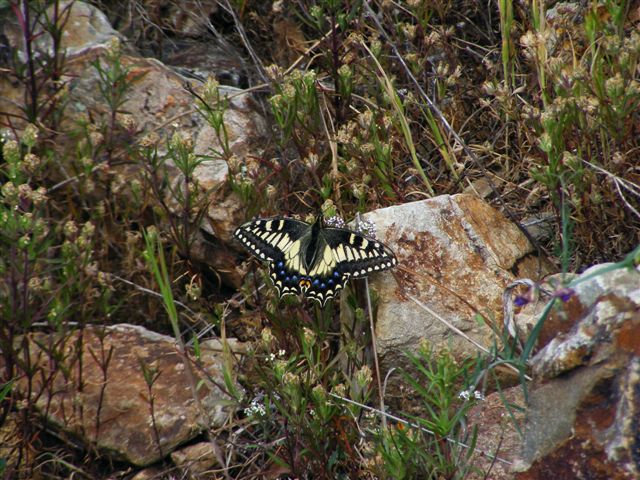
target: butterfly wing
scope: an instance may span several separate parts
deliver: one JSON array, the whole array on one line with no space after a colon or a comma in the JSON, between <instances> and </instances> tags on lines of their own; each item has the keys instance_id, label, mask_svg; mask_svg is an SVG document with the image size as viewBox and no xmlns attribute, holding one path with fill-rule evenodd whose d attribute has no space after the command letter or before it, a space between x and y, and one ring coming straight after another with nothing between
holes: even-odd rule
<instances>
[{"instance_id":1,"label":"butterfly wing","mask_svg":"<svg viewBox=\"0 0 640 480\"><path fill-rule=\"evenodd\" d=\"M360 234L346 229L330 228L324 228L321 233L322 240L319 244L318 259L309 273L311 284L305 294L323 304L343 288L348 278L360 278L375 272L384 270L394 267L397 263L396 257L388 247L379 241L367 238Z\"/></svg>"},{"instance_id":2,"label":"butterfly wing","mask_svg":"<svg viewBox=\"0 0 640 480\"><path fill-rule=\"evenodd\" d=\"M234 232L234 236L255 256L269 263L269 274L280 296L303 293L311 282L296 267L299 263L299 259L304 239L310 232L311 226L304 222L293 219L280 217L273 217L245 223Z\"/></svg>"},{"instance_id":3,"label":"butterfly wing","mask_svg":"<svg viewBox=\"0 0 640 480\"><path fill-rule=\"evenodd\" d=\"M383 243L347 229L327 228L323 231L327 243L331 250L336 262L336 270L355 278L363 277L375 272L389 269L397 265L397 260L394 253Z\"/></svg>"},{"instance_id":4,"label":"butterfly wing","mask_svg":"<svg viewBox=\"0 0 640 480\"><path fill-rule=\"evenodd\" d=\"M292 294L304 294L324 305L328 299L333 297L342 289L349 278L359 278L375 272L391 268L398 263L392 251L382 243L346 229L330 228L322 228L312 235L312 225L291 218L273 217L249 222L238 228L234 234L255 256L269 263L269 274L280 296ZM307 266L304 258L308 249L315 250L313 265Z\"/></svg>"},{"instance_id":5,"label":"butterfly wing","mask_svg":"<svg viewBox=\"0 0 640 480\"><path fill-rule=\"evenodd\" d=\"M272 218L258 219L244 224L236 229L234 236L253 254L261 260L273 262L284 259L284 254L293 246L293 244L309 231L310 225L304 222L289 218L277 217Z\"/></svg>"}]
</instances>

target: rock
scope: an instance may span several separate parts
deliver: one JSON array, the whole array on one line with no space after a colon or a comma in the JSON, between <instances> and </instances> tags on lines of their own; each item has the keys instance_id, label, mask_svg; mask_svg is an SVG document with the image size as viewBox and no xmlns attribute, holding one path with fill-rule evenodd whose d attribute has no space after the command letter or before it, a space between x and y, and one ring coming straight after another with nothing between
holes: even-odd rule
<instances>
[{"instance_id":1,"label":"rock","mask_svg":"<svg viewBox=\"0 0 640 480\"><path fill-rule=\"evenodd\" d=\"M538 261L532 255L533 248L521 232L501 214L475 196L461 194L453 196L445 195L425 200L378 210L364 216L376 225L380 240L388 244L396 253L399 263L393 274L387 272L371 277L371 284L379 293L376 330L378 350L384 370L406 365L405 351L416 351L422 338L426 338L437 349L451 346L454 354L464 356L477 354L475 347L413 301L411 296L481 344L491 346L494 337L490 326L475 320L476 311L483 313L486 319L495 318L501 327L502 297L503 289L518 276L538 278ZM548 271L547 263L542 262L542 273Z\"/></svg>"},{"instance_id":2,"label":"rock","mask_svg":"<svg viewBox=\"0 0 640 480\"><path fill-rule=\"evenodd\" d=\"M79 1L60 1L58 9L59 24L65 24L64 32L60 40L60 48L65 51L67 56L74 56L88 49L98 46L106 46L115 38L121 38L118 32L113 29L104 13L92 5ZM17 49L20 61L26 61L24 39L22 29L14 15L7 15L3 30L9 44ZM35 51L53 53L53 41L51 35L44 34L35 36L33 47ZM47 14L52 20L54 17L54 7L50 6L47 10Z\"/></svg>"},{"instance_id":3,"label":"rock","mask_svg":"<svg viewBox=\"0 0 640 480\"><path fill-rule=\"evenodd\" d=\"M215 455L214 448L210 442L201 442L172 452L171 457L173 463L187 474L191 478L205 478L203 475L217 464L217 460Z\"/></svg>"},{"instance_id":4,"label":"rock","mask_svg":"<svg viewBox=\"0 0 640 480\"><path fill-rule=\"evenodd\" d=\"M558 478L625 479L640 478L640 332L640 271L636 269L612 269L610 265L601 265L584 272L568 286L573 293L557 300L552 314L572 327L549 341L533 359L534 384L531 389L526 422L524 446L515 468L519 480Z\"/></svg>"},{"instance_id":5,"label":"rock","mask_svg":"<svg viewBox=\"0 0 640 480\"><path fill-rule=\"evenodd\" d=\"M517 428L521 428L524 420L524 396L521 386L516 386L502 391L492 393L472 408L467 415L468 428L478 427L478 433L475 450L471 460L472 465L480 470L483 474L471 473L464 478L467 480L503 480L512 479L514 475L511 471L512 463L519 453L521 448L521 438ZM504 404L510 405L509 410Z\"/></svg>"},{"instance_id":6,"label":"rock","mask_svg":"<svg viewBox=\"0 0 640 480\"><path fill-rule=\"evenodd\" d=\"M59 24L65 23L74 28L66 28L60 40L60 47L67 59L97 47L106 47L112 40L120 38L118 32L113 29L105 16L99 9L80 1L62 1L59 6ZM0 78L0 123L20 129L24 128L24 121L20 121L24 114L20 107L25 103L25 94L23 89L16 80L9 75L3 74ZM24 44L22 28L16 16L12 14L4 15L1 32L5 35L9 46L17 55L19 61L25 62L27 57ZM43 55L51 55L53 42L52 36L42 33L37 35L33 44L33 56L40 59ZM54 19L53 6L47 9L48 18ZM50 95L50 91L43 91L42 96Z\"/></svg>"},{"instance_id":7,"label":"rock","mask_svg":"<svg viewBox=\"0 0 640 480\"><path fill-rule=\"evenodd\" d=\"M166 478L166 470L156 466L152 466L139 471L130 478L130 480L157 480L161 479Z\"/></svg>"},{"instance_id":8,"label":"rock","mask_svg":"<svg viewBox=\"0 0 640 480\"><path fill-rule=\"evenodd\" d=\"M178 37L182 36L195 37L203 35L209 30L211 23L211 18L218 10L218 2L214 0L186 0L177 4L172 1L155 1L155 9L159 14L157 20L163 27Z\"/></svg>"},{"instance_id":9,"label":"rock","mask_svg":"<svg viewBox=\"0 0 640 480\"><path fill-rule=\"evenodd\" d=\"M220 84L228 86L242 88L247 86L249 69L245 64L242 56L236 45L227 41L222 37L210 37L204 41L200 39L174 39L171 43L164 46L161 59L164 63L175 68L184 75L204 79L211 77L215 78Z\"/></svg>"},{"instance_id":10,"label":"rock","mask_svg":"<svg viewBox=\"0 0 640 480\"><path fill-rule=\"evenodd\" d=\"M550 241L555 233L555 223L556 219L555 216L549 213L539 212L521 219L521 223L523 226L534 239L539 242L546 242Z\"/></svg>"},{"instance_id":11,"label":"rock","mask_svg":"<svg viewBox=\"0 0 640 480\"><path fill-rule=\"evenodd\" d=\"M48 421L81 439L85 445L92 445L120 460L124 460L139 466L146 466L161 459L179 445L193 438L205 429L222 425L231 413L232 400L216 386L224 385L221 355L210 348L202 348L200 360L193 365L194 381L198 386L200 406L194 399L187 370L178 352L173 338L155 333L135 325L121 324L103 329L92 326L73 332L64 339L44 333L28 334L31 361L42 371L42 375L35 375L31 394L37 408ZM16 383L15 389L22 395L27 395L27 382L24 378ZM156 378L149 391L142 365Z\"/></svg>"},{"instance_id":12,"label":"rock","mask_svg":"<svg viewBox=\"0 0 640 480\"><path fill-rule=\"evenodd\" d=\"M550 25L555 27L555 23L567 23L575 25L579 22L583 22L586 6L580 2L572 1L566 2L558 2L546 11L545 16Z\"/></svg>"}]
</instances>

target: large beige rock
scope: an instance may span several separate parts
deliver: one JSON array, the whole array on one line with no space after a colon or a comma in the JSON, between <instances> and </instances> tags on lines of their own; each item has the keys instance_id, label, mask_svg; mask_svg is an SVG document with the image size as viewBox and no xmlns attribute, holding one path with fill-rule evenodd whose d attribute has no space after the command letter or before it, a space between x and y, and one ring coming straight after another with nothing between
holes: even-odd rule
<instances>
[{"instance_id":1,"label":"large beige rock","mask_svg":"<svg viewBox=\"0 0 640 480\"><path fill-rule=\"evenodd\" d=\"M438 348L451 347L456 355L476 355L477 348L416 302L420 302L437 315L482 345L490 346L494 339L492 330L487 323L477 321L476 314L480 312L489 323L494 319L501 327L502 296L504 288L515 279L521 276L535 278L548 268L544 262L540 264L532 254L533 248L519 229L499 212L475 196L461 194L453 196L445 195L426 200L381 209L364 216L376 225L379 239L388 244L396 253L399 263L394 272L385 272L372 277L372 284L378 291L380 297L378 309L376 330L378 350L384 367L389 368L406 365L404 351L416 351L423 338Z\"/></svg>"},{"instance_id":2,"label":"large beige rock","mask_svg":"<svg viewBox=\"0 0 640 480\"><path fill-rule=\"evenodd\" d=\"M194 385L198 385L198 402L194 397L187 367L178 351L173 338L149 331L139 326L121 324L103 329L88 327L63 338L52 334L36 333L28 335L30 359L35 369L42 374L35 375L30 392L36 407L49 422L81 439L85 445L92 445L116 458L141 466L148 465L161 459L177 446L194 437L204 430L222 425L232 412L233 402L217 385L224 385L221 353L203 345L201 358L190 367L194 374ZM29 391L26 378L16 381L15 390L22 395L27 395ZM143 370L143 365L157 376L149 389Z\"/></svg>"}]
</instances>

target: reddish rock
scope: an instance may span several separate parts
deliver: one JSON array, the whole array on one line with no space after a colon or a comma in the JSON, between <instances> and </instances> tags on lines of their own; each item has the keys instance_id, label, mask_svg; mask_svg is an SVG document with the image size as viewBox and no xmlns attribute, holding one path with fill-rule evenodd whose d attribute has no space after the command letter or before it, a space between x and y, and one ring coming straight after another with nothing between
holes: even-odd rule
<instances>
[{"instance_id":1,"label":"reddish rock","mask_svg":"<svg viewBox=\"0 0 640 480\"><path fill-rule=\"evenodd\" d=\"M524 396L521 386L516 386L499 392L495 392L487 396L485 400L480 402L469 411L467 418L469 429L477 427L478 433L475 450L471 461L474 467L479 469L483 473L470 473L465 480L509 480L513 478L511 467L521 448L521 437L518 429L522 427L524 419Z\"/></svg>"},{"instance_id":2,"label":"reddish rock","mask_svg":"<svg viewBox=\"0 0 640 480\"><path fill-rule=\"evenodd\" d=\"M640 270L622 268L612 269L611 265L600 265L587 271L567 286L573 290L571 301L556 300L554 314L573 327L553 338L532 360L535 379L530 393L523 448L515 468L519 480L547 480L551 478L583 478L595 480L628 480L640 478L640 355Z\"/></svg>"},{"instance_id":3,"label":"reddish rock","mask_svg":"<svg viewBox=\"0 0 640 480\"><path fill-rule=\"evenodd\" d=\"M88 327L81 331L75 331L65 338L43 333L35 333L28 336L31 362L40 374L35 375L31 387L31 396L37 408L48 421L78 437L87 445L93 445L116 458L141 466L148 465L161 459L177 446L209 428L219 426L228 418L233 401L216 385L223 385L221 354L203 346L201 359L188 368L178 352L173 338L155 333L138 326L122 324L103 329ZM29 389L25 377L16 382L15 388L18 393L26 395ZM195 385L199 385L197 403L194 397L189 376L189 368L193 371ZM155 378L149 390L142 366Z\"/></svg>"}]
</instances>

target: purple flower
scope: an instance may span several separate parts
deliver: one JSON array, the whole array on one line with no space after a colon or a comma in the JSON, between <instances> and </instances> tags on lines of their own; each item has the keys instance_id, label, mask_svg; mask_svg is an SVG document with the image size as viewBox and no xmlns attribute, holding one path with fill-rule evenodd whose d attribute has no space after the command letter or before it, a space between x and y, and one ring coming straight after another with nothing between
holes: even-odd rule
<instances>
[{"instance_id":1,"label":"purple flower","mask_svg":"<svg viewBox=\"0 0 640 480\"><path fill-rule=\"evenodd\" d=\"M527 305L530 301L530 300L527 296L517 295L514 299L514 305L518 307L521 307Z\"/></svg>"},{"instance_id":2,"label":"purple flower","mask_svg":"<svg viewBox=\"0 0 640 480\"><path fill-rule=\"evenodd\" d=\"M568 288L564 288L557 290L554 295L555 297L560 298L563 302L567 302L575 293L574 289Z\"/></svg>"}]
</instances>

